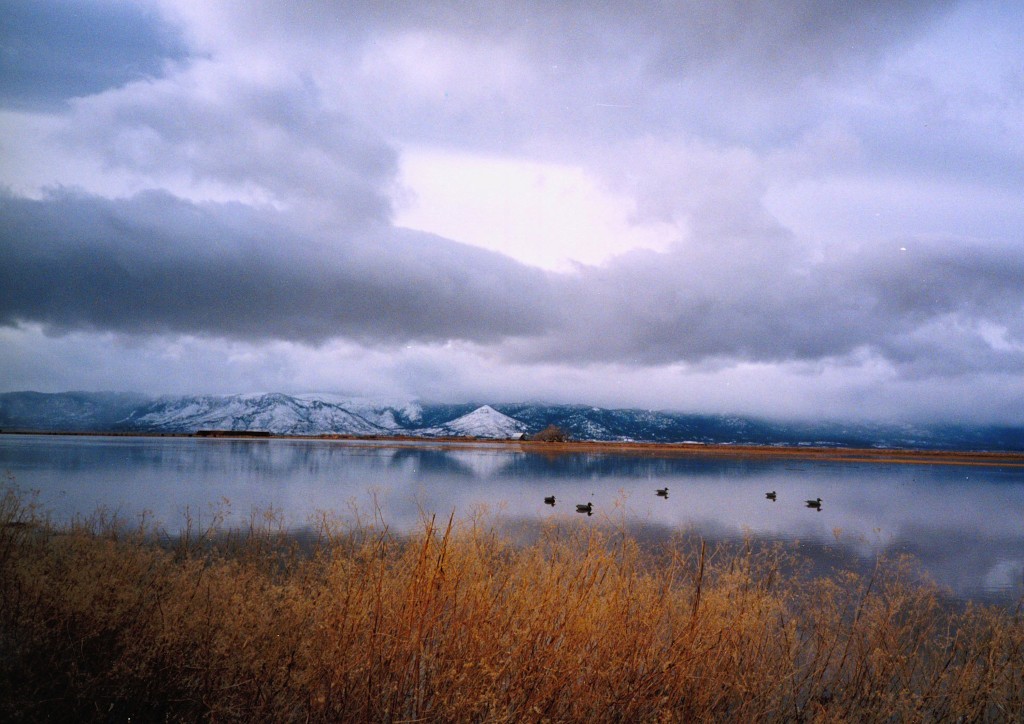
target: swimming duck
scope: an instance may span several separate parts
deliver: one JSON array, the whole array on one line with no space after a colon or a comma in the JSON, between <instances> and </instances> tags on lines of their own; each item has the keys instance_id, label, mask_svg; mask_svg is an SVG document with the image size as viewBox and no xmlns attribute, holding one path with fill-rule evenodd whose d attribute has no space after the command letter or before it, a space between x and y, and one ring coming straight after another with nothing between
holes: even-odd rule
<instances>
[{"instance_id":1,"label":"swimming duck","mask_svg":"<svg viewBox=\"0 0 1024 724\"><path fill-rule=\"evenodd\" d=\"M551 506L555 506L556 500L555 496L546 496L544 499L544 503Z\"/></svg>"},{"instance_id":2,"label":"swimming duck","mask_svg":"<svg viewBox=\"0 0 1024 724\"><path fill-rule=\"evenodd\" d=\"M668 487L656 490L656 495L660 497L667 498L669 491Z\"/></svg>"},{"instance_id":3,"label":"swimming duck","mask_svg":"<svg viewBox=\"0 0 1024 724\"><path fill-rule=\"evenodd\" d=\"M588 502L586 505L580 504L576 504L576 512L581 513L585 513L589 516L592 515L592 502Z\"/></svg>"},{"instance_id":4,"label":"swimming duck","mask_svg":"<svg viewBox=\"0 0 1024 724\"><path fill-rule=\"evenodd\" d=\"M770 491L765 494L766 499L768 499L772 501L776 501L777 500L777 496L776 491Z\"/></svg>"},{"instance_id":5,"label":"swimming duck","mask_svg":"<svg viewBox=\"0 0 1024 724\"><path fill-rule=\"evenodd\" d=\"M816 509L820 511L821 510L822 500L819 496L818 498L811 500L806 500L805 502L807 507Z\"/></svg>"}]
</instances>

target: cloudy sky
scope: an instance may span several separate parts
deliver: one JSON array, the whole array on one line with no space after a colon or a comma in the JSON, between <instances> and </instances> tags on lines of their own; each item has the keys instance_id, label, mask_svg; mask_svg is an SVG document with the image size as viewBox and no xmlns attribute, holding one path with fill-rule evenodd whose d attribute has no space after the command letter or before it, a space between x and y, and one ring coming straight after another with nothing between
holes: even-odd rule
<instances>
[{"instance_id":1,"label":"cloudy sky","mask_svg":"<svg viewBox=\"0 0 1024 724\"><path fill-rule=\"evenodd\" d=\"M1024 418L1024 29L1024 13L1017 2L599 2L293 2L289 0L0 0L0 390L129 390L154 393L312 392L440 401L542 401L775 416L1017 422Z\"/></svg>"}]
</instances>

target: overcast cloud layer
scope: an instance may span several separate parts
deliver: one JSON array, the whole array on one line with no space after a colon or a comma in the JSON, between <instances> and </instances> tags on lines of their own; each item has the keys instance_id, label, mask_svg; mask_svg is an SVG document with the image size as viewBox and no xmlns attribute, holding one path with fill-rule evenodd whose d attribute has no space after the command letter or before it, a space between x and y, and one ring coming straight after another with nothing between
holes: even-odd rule
<instances>
[{"instance_id":1,"label":"overcast cloud layer","mask_svg":"<svg viewBox=\"0 0 1024 724\"><path fill-rule=\"evenodd\" d=\"M1 1L0 79L0 386L7 390L121 389L148 392L331 391L357 395L463 400L533 400L795 417L898 418L1019 423L1024 416L1024 49L1024 15L1009 2L750 3L380 3Z\"/></svg>"}]
</instances>

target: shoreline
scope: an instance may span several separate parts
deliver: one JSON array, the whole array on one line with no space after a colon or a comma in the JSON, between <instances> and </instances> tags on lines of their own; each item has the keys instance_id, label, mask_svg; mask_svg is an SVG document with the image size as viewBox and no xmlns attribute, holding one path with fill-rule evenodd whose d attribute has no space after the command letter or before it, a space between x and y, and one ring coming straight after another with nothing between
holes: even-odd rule
<instances>
[{"instance_id":1,"label":"shoreline","mask_svg":"<svg viewBox=\"0 0 1024 724\"><path fill-rule=\"evenodd\" d=\"M605 441L581 441L553 442L459 437L367 436L337 434L295 435L218 431L214 434L123 432L1 430L0 435L162 438L195 438L215 440L251 441L282 440L336 441L356 444L402 446L478 447L516 450L538 454L577 454L581 453L631 455L655 457L718 457L744 459L782 459L856 463L916 464L1004 467L1024 467L1024 452L935 450L908 448L858 448L786 445L782 446L770 445L684 442L680 443Z\"/></svg>"}]
</instances>

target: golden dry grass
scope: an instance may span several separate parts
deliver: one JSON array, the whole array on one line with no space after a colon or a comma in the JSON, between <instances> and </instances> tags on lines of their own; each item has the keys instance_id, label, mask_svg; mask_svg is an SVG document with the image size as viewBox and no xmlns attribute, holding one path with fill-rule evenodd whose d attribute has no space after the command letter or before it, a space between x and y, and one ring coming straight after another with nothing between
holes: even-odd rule
<instances>
[{"instance_id":1,"label":"golden dry grass","mask_svg":"<svg viewBox=\"0 0 1024 724\"><path fill-rule=\"evenodd\" d=\"M821 578L789 573L802 566L783 548L714 550L678 541L648 550L620 530L598 528L583 520L558 521L532 542L517 544L479 519L438 524L426 519L419 534L400 537L372 525L345 525L325 517L304 546L282 529L277 515L256 516L245 529L225 530L214 524L171 540L143 524L131 529L102 515L68 525L53 526L20 495L9 491L0 502L0 719L7 721L606 721L1020 721L1024 716L1024 624L1017 612L983 606L954 610L906 561L888 561L867 576L845 571Z\"/></svg>"}]
</instances>

